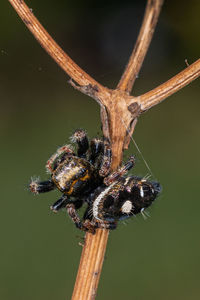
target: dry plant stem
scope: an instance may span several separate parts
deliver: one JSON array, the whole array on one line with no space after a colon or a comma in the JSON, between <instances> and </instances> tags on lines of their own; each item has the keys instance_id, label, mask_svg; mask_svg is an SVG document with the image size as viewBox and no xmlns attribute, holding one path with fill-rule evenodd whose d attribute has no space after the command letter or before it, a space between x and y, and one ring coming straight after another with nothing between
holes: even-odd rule
<instances>
[{"instance_id":1,"label":"dry plant stem","mask_svg":"<svg viewBox=\"0 0 200 300\"><path fill-rule=\"evenodd\" d=\"M82 253L79 267L72 297L72 300L95 299L98 284L101 272L107 242L109 231L105 230L98 229L95 235L87 233L85 239L85 244Z\"/></svg>"},{"instance_id":2,"label":"dry plant stem","mask_svg":"<svg viewBox=\"0 0 200 300\"><path fill-rule=\"evenodd\" d=\"M135 45L127 66L119 83L117 87L118 89L123 90L130 93L133 85L138 75L150 44L157 22L163 2L163 0L148 0L142 25Z\"/></svg>"},{"instance_id":3,"label":"dry plant stem","mask_svg":"<svg viewBox=\"0 0 200 300\"><path fill-rule=\"evenodd\" d=\"M200 60L197 61L183 71L155 89L137 97L133 97L129 95L137 75L140 70L151 40L157 21L163 1L161 0L148 0L143 23L135 46L126 69L116 89L112 90L101 85L80 68L56 43L39 22L31 11L22 0L8 0L26 25L41 45L57 63L78 85L71 81L70 83L77 89L95 99L101 106L101 116L104 136L110 140L113 154L112 169L116 169L121 162L123 150L128 147L130 140L130 133L133 133L139 115L146 110L157 104L189 83L200 75ZM98 284L102 267L109 231L99 229L95 235L86 233L85 243L82 254L80 265L72 298L74 300L86 300L95 299Z\"/></svg>"},{"instance_id":4,"label":"dry plant stem","mask_svg":"<svg viewBox=\"0 0 200 300\"><path fill-rule=\"evenodd\" d=\"M200 76L200 59L198 59L198 60L172 78L168 80L168 81L152 90L140 96L136 97L136 102L137 100L139 101L141 105L141 109L145 111L146 110L160 103L160 102L184 87Z\"/></svg>"}]
</instances>

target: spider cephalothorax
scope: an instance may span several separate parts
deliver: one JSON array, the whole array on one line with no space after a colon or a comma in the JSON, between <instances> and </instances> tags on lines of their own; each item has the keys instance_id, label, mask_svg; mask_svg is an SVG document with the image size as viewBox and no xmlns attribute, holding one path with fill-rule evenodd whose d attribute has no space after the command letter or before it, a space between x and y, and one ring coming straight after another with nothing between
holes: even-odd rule
<instances>
[{"instance_id":1,"label":"spider cephalothorax","mask_svg":"<svg viewBox=\"0 0 200 300\"><path fill-rule=\"evenodd\" d=\"M141 178L130 176L123 176L134 166L135 160L132 155L126 164L114 172L110 173L111 160L112 158L110 146L107 140L103 141L100 139L94 139L89 142L84 130L76 130L72 138L72 142L77 142L77 156L69 144L59 148L55 154L53 154L47 162L46 167L51 176L50 180L44 181L32 180L30 184L30 191L36 194L50 191L56 188L63 193L62 197L51 206L51 209L56 212L65 206L68 213L77 227L83 230L88 230L94 233L97 227L112 229L116 228L118 220L124 219L141 212L153 202L160 191L160 183L147 181ZM85 202L88 205L82 220L78 216L77 211Z\"/></svg>"}]
</instances>

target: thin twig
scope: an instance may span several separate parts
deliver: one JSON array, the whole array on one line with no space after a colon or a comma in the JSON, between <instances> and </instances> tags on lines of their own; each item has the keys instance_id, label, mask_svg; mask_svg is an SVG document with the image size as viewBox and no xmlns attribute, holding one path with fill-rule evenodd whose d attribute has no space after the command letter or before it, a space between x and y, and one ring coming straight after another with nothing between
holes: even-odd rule
<instances>
[{"instance_id":1,"label":"thin twig","mask_svg":"<svg viewBox=\"0 0 200 300\"><path fill-rule=\"evenodd\" d=\"M148 0L142 25L135 46L131 55L127 66L125 70L117 87L118 89L123 90L130 94L134 83L138 75L145 57L151 41L153 36L153 35L157 22L163 2L163 0Z\"/></svg>"},{"instance_id":2,"label":"thin twig","mask_svg":"<svg viewBox=\"0 0 200 300\"><path fill-rule=\"evenodd\" d=\"M185 69L184 70L173 77L166 82L160 85L154 89L144 94L137 97L136 96L136 101L139 101L141 106L142 111L143 110L147 110L154 106L158 104L165 99L176 92L181 89L200 76L200 59L198 59L198 60Z\"/></svg>"},{"instance_id":3,"label":"thin twig","mask_svg":"<svg viewBox=\"0 0 200 300\"><path fill-rule=\"evenodd\" d=\"M72 300L95 299L96 294L99 280L103 263L109 231L107 230L98 229L95 235L88 233L86 235L84 247L82 253L79 267L72 297Z\"/></svg>"}]
</instances>

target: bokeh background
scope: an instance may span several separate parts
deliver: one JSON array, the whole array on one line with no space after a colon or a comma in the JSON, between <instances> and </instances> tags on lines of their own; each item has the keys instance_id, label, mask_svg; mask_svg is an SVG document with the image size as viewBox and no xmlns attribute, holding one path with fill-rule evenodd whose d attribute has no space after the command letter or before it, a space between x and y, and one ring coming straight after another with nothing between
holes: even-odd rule
<instances>
[{"instance_id":1,"label":"bokeh background","mask_svg":"<svg viewBox=\"0 0 200 300\"><path fill-rule=\"evenodd\" d=\"M0 262L0 299L9 300L70 299L81 253L79 242L83 242L83 234L76 229L64 211L56 215L49 210L49 206L61 195L56 191L38 196L31 195L26 188L31 176L36 175L46 179L45 162L58 146L68 142L68 138L76 128L85 128L91 138L101 134L99 108L96 102L73 89L67 82L68 78L64 73L44 51L28 31L11 6L8 1L0 1L0 86L1 192L0 227L1 231ZM121 224L117 230L110 233L109 241L98 293L97 299L140 299L198 299L200 292L200 243L199 239L200 221L199 174L200 128L200 81L197 80L145 114L141 116L135 131L134 138L148 163L156 179L160 181L163 187L163 192L154 205L148 211L150 215L146 220L139 216ZM111 88L115 87L127 62L138 33L144 11L145 1L63 1L34 0L26 2L50 33L75 61L99 82ZM155 87L186 67L185 58L190 64L199 58L200 48L199 32L200 26L200 1L181 1L175 0L165 2L151 46L132 94L138 95ZM133 174L144 175L148 173L142 158L132 142L130 148L125 154L125 159L131 152L136 154L138 162Z\"/></svg>"}]
</instances>

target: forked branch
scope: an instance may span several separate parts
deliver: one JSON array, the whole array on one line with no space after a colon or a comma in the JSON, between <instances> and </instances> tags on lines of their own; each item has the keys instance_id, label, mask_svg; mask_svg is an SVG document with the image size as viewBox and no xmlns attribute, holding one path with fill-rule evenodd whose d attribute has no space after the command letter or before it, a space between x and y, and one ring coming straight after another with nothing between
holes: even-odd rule
<instances>
[{"instance_id":1,"label":"forked branch","mask_svg":"<svg viewBox=\"0 0 200 300\"><path fill-rule=\"evenodd\" d=\"M142 95L135 97L129 95L141 67L151 41L161 8L163 0L147 0L147 4L143 23L134 49L127 66L116 89L112 90L103 86L90 76L83 70L61 49L35 17L33 13L26 5L23 0L8 0L26 25L41 45L57 63L74 81L70 80L70 82L73 86L96 100L101 105L101 117L104 136L111 141L112 153L112 169L116 169L121 162L123 150L127 148L130 141L130 137L134 130L138 118L140 114L153 106L158 104L165 99L192 81L200 75L200 59L180 73L158 87ZM83 248L80 265L72 298L74 300L86 300L95 299L98 284L101 272L106 247L109 231L99 229L94 236L86 232L85 244Z\"/></svg>"}]
</instances>

